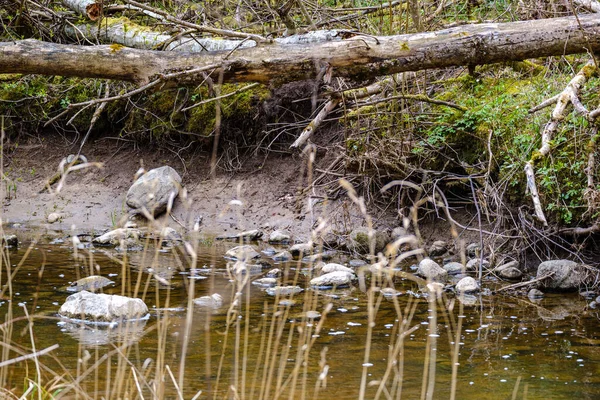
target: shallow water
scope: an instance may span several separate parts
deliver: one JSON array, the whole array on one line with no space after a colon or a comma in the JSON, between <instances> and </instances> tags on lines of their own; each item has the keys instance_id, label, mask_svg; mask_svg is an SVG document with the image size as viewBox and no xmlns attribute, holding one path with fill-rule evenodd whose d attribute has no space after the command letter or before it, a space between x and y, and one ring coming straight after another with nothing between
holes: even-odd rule
<instances>
[{"instance_id":1,"label":"shallow water","mask_svg":"<svg viewBox=\"0 0 600 400\"><path fill-rule=\"evenodd\" d=\"M452 354L459 320L461 325L455 399L508 398L549 399L600 398L600 332L598 312L587 307L587 301L578 295L548 295L536 304L526 297L478 296L474 305L462 305L447 293L433 312L427 298L411 296L407 291L419 294L419 287L411 281L396 279L392 284L404 294L390 300L374 292L373 301L377 305L371 337L370 356L365 359L369 317L367 295L357 287L332 291L307 291L294 297L297 303L291 306L276 305L279 300L266 294L264 289L250 283L236 289L221 254L236 243L224 242L199 246L197 270L190 273L190 258L180 249L156 249L124 255L111 248L73 251L66 234L57 234L65 243L49 244L57 236L41 238L28 250L28 242L9 252L12 273L12 302L7 287L0 311L7 319L11 310L15 319L24 315L23 304L34 317L33 333L36 351L57 344L61 347L39 358L42 364L56 373L80 377L82 387L91 397L109 396L119 390L118 368L130 379L132 367L152 380L157 365L168 365L176 382L179 378L183 347L187 341L182 394L187 399L202 391L201 397L233 398L232 386L242 393L239 398L278 397L355 399L359 396L364 369L365 398L375 398L390 360L396 360L380 398L386 398L386 391L399 390L397 383L402 382L402 398L419 398L426 382L422 377L430 370L425 361L428 339L436 359L433 398L449 398L452 384ZM55 313L68 295L64 289L70 282L93 273L111 277L116 282L103 292L141 296L152 311L149 320L119 328L84 327L58 320ZM29 359L3 369L3 387L23 391L25 374L35 380L35 363ZM193 320L185 341L188 293L193 288L193 298L219 292L225 304L215 311L194 306L189 315ZM31 351L32 343L26 320L17 320L3 336ZM288 270L288 280L306 286L305 263L277 264L270 261L271 266ZM415 329L393 355L401 319L410 317L411 306L415 313L405 327ZM320 321L306 321L301 314L308 309L323 312L331 304L331 311ZM160 397L176 398L175 387L167 374ZM155 274L171 282L170 288L156 283ZM300 337L310 341L308 355L304 354ZM100 365L84 377L85 371L98 360ZM262 277L270 268L264 267L261 274L250 275L252 280ZM6 284L7 269L3 262L2 285ZM230 307L237 291L239 308ZM128 365L118 355L117 349L127 355ZM430 336L434 321L439 337ZM151 398L150 388L142 389L146 398ZM12 351L3 360L18 356ZM126 268L119 263L126 259Z\"/></svg>"}]
</instances>

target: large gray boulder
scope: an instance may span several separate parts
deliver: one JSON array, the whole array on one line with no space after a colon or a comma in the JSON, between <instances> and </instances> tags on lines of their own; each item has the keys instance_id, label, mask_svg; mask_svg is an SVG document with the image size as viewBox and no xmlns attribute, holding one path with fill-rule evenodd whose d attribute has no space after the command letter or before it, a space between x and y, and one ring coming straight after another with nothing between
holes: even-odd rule
<instances>
[{"instance_id":1,"label":"large gray boulder","mask_svg":"<svg viewBox=\"0 0 600 400\"><path fill-rule=\"evenodd\" d=\"M550 289L560 291L574 291L585 285L590 277L589 271L585 267L585 266L576 262L568 260L551 260L540 263L538 267L537 274L537 279L552 273L552 276L542 281L540 286Z\"/></svg>"},{"instance_id":2,"label":"large gray boulder","mask_svg":"<svg viewBox=\"0 0 600 400\"><path fill-rule=\"evenodd\" d=\"M116 295L100 294L91 293L85 290L67 297L65 302L60 308L58 312L60 316L73 319L81 319L91 322L118 322L143 318L148 314L148 308L144 302L140 299Z\"/></svg>"},{"instance_id":3,"label":"large gray boulder","mask_svg":"<svg viewBox=\"0 0 600 400\"><path fill-rule=\"evenodd\" d=\"M444 282L448 276L448 272L444 269L436 262L427 258L420 261L417 268L416 275L423 277L428 280L439 282Z\"/></svg>"},{"instance_id":4,"label":"large gray boulder","mask_svg":"<svg viewBox=\"0 0 600 400\"><path fill-rule=\"evenodd\" d=\"M176 197L181 186L181 178L177 172L169 166L164 166L149 171L136 180L129 190L126 196L126 202L128 206L136 210L146 209L151 215L155 216L165 211L171 194Z\"/></svg>"}]
</instances>

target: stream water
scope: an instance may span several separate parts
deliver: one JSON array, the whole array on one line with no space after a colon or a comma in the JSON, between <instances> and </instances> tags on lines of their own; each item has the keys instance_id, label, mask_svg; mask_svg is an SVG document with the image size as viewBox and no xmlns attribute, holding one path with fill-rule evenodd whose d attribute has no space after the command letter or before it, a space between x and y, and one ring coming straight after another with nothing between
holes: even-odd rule
<instances>
[{"instance_id":1,"label":"stream water","mask_svg":"<svg viewBox=\"0 0 600 400\"><path fill-rule=\"evenodd\" d=\"M179 380L182 355L185 350L182 396L187 399L202 391L200 398L234 398L233 386L241 399L280 397L358 399L364 372L365 398L375 398L387 377L381 399L391 390L407 399L421 398L422 388L433 384L434 398L450 398L453 382L452 353L460 320L460 346L455 381L456 399L506 398L551 399L600 399L600 313L588 307L588 301L577 294L551 294L534 303L526 297L479 295L471 305L462 305L447 293L433 314L429 303L413 282L397 278L392 284L403 293L394 300L373 293L376 312L371 333L368 329L368 296L357 287L330 291L307 291L294 297L296 304L278 304L282 299L269 296L263 288L250 284L236 288L227 272L224 252L235 244L231 242L206 243L199 247L197 270L190 271L190 260L181 249L150 249L145 252L129 252L126 257L110 247L74 251L67 232L47 236L39 236L32 246L26 239L17 250L10 250L3 264L2 281L5 289L0 311L4 322L12 316L16 321L10 326L1 325L5 343L22 347L24 353L32 353L32 340L24 310L33 318L33 342L37 351L56 344L60 347L38 359L56 375L71 375L92 398L114 393L119 383L117 372L121 367L132 386L132 369L136 368L138 381L152 379L156 365L168 365L174 376L164 375L164 398L178 398L173 381ZM72 281L92 273L110 277L116 284L104 289L105 293L142 296L151 311L149 319L126 329L89 327L66 323L54 317L68 294L64 290ZM29 359L1 369L0 376L5 388L19 392L26 388L25 377L36 380L35 362ZM225 301L216 311L196 306L188 313L188 292L193 288L193 298L219 292ZM271 261L270 266L288 270L288 279L306 287L303 263L278 264ZM391 349L398 342L399 320L411 316L403 343L396 355ZM328 307L332 307L320 322L302 319L303 309L324 312ZM298 338L307 332L310 339L308 356L298 349ZM227 313L237 290L240 313ZM12 300L7 285L7 265L12 265ZM3 361L21 355L12 351L3 356ZM271 268L266 266L250 280L259 278ZM435 323L439 337L431 336L431 323ZM186 341L186 317L192 321ZM127 364L118 355L118 350L127 356ZM426 362L435 356L432 370ZM46 380L53 373L41 371ZM368 340L370 355L364 358ZM297 366L296 380L291 371ZM90 368L97 360L100 367ZM306 363L296 361L305 356Z\"/></svg>"}]
</instances>

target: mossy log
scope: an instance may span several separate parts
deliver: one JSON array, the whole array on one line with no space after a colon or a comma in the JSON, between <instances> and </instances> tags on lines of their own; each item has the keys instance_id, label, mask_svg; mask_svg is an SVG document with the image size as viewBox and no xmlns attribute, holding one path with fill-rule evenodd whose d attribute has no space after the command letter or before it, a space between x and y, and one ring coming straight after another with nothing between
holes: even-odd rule
<instances>
[{"instance_id":1,"label":"mossy log","mask_svg":"<svg viewBox=\"0 0 600 400\"><path fill-rule=\"evenodd\" d=\"M156 75L217 64L224 68L224 80L231 82L268 82L281 83L313 78L318 72L316 66L327 62L333 69L333 76L362 80L399 72L520 60L529 58L600 50L600 19L595 15L582 15L577 18L571 17L493 24L489 23L468 25L432 32L378 37L351 33L345 40L303 44L261 44L251 48L228 51L193 53L181 53L131 49L120 46L87 46L65 45L29 40L0 43L0 73L22 73L102 78L141 82L146 82ZM181 75L182 83L194 84L204 81L202 74Z\"/></svg>"}]
</instances>

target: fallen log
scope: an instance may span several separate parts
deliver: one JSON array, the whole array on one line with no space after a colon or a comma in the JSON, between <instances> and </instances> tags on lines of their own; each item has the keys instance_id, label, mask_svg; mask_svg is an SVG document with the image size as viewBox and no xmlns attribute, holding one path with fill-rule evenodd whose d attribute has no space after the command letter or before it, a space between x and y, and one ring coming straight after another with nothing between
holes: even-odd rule
<instances>
[{"instance_id":1,"label":"fallen log","mask_svg":"<svg viewBox=\"0 0 600 400\"><path fill-rule=\"evenodd\" d=\"M332 67L334 76L362 80L400 72L468 65L477 65L555 55L560 55L600 50L600 19L595 15L582 15L577 18L571 17L504 23L492 23L468 25L433 32L379 37L349 33L345 40L305 44L260 44L251 48L199 53L180 53L130 49L119 45L78 46L57 44L32 40L23 40L0 43L0 73L22 73L116 79L144 83L154 76L215 64L224 67L224 82L271 82L276 84L313 78L318 72L315 66L326 62ZM181 84L196 84L204 81L202 74L183 74Z\"/></svg>"}]
</instances>

